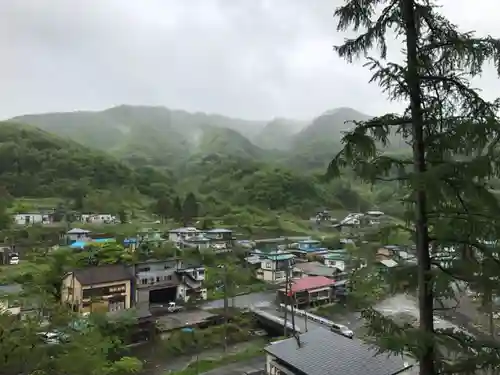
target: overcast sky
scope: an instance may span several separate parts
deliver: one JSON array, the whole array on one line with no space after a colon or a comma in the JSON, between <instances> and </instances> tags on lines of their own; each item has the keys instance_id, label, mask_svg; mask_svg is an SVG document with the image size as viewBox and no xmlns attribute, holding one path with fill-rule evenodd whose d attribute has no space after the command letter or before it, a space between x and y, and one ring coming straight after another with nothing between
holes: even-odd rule
<instances>
[{"instance_id":1,"label":"overcast sky","mask_svg":"<svg viewBox=\"0 0 500 375\"><path fill-rule=\"evenodd\" d=\"M0 119L26 113L99 109L121 104L163 105L172 108L215 113L251 119L264 119L279 116L306 119L336 107L348 106L370 114L382 113L392 108L375 85L368 85L369 74L360 64L353 66L339 59L332 50L332 46L342 41L343 36L337 32L332 13L341 0L0 0ZM441 0L449 17L464 28L500 36L500 25L497 21L500 5L499 0ZM480 82L488 95L493 95L500 83L492 74Z\"/></svg>"}]
</instances>

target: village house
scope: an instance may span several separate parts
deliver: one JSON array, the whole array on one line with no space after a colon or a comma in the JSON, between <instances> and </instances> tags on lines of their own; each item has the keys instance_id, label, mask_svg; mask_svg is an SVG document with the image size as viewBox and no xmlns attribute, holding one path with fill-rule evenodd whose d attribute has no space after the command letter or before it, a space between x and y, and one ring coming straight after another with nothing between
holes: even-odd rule
<instances>
[{"instance_id":1,"label":"village house","mask_svg":"<svg viewBox=\"0 0 500 375\"><path fill-rule=\"evenodd\" d=\"M134 291L134 296L133 300L135 305L149 307L153 305L166 305L170 302L176 301L178 288L180 281L176 272L179 265L177 260L173 259L168 259L164 260L150 260L138 263L129 267L129 271L134 277L133 289Z\"/></svg>"},{"instance_id":2,"label":"village house","mask_svg":"<svg viewBox=\"0 0 500 375\"><path fill-rule=\"evenodd\" d=\"M202 235L204 234L196 228L194 227L182 227L184 228L180 228L174 229L169 231L169 241L176 243L178 242L182 242L197 236Z\"/></svg>"},{"instance_id":3,"label":"village house","mask_svg":"<svg viewBox=\"0 0 500 375\"><path fill-rule=\"evenodd\" d=\"M341 271L345 271L347 260L348 262L349 256L347 249L337 249L335 250L331 250L327 253L322 255L323 261L325 266L335 268Z\"/></svg>"},{"instance_id":4,"label":"village house","mask_svg":"<svg viewBox=\"0 0 500 375\"><path fill-rule=\"evenodd\" d=\"M198 234L198 235L191 237L187 238L183 243L185 246L198 249L199 250L205 250L210 248L211 246L212 240L204 235L202 234Z\"/></svg>"},{"instance_id":5,"label":"village house","mask_svg":"<svg viewBox=\"0 0 500 375\"><path fill-rule=\"evenodd\" d=\"M177 291L177 298L185 302L200 300L207 300L207 289L203 285L205 278L205 267L200 264L192 264L181 262L178 266L177 273L180 280Z\"/></svg>"},{"instance_id":6,"label":"village house","mask_svg":"<svg viewBox=\"0 0 500 375\"><path fill-rule=\"evenodd\" d=\"M383 354L378 353L376 348L369 344L357 339L350 339L326 329L317 329L301 334L298 338L294 337L272 343L265 348L266 356L266 375L326 375L330 374L353 375L410 375L413 371L413 362L400 356Z\"/></svg>"},{"instance_id":7,"label":"village house","mask_svg":"<svg viewBox=\"0 0 500 375\"><path fill-rule=\"evenodd\" d=\"M89 213L91 214L81 214L80 217L80 221L84 223L101 224L112 224L118 221L115 215L109 214L95 214Z\"/></svg>"},{"instance_id":8,"label":"village house","mask_svg":"<svg viewBox=\"0 0 500 375\"><path fill-rule=\"evenodd\" d=\"M97 312L110 312L129 309L132 303L132 276L125 266L121 265L105 265L74 270L68 273L62 279L61 302L71 307L74 311L82 313Z\"/></svg>"},{"instance_id":9,"label":"village house","mask_svg":"<svg viewBox=\"0 0 500 375\"><path fill-rule=\"evenodd\" d=\"M326 265L316 261L311 262L296 263L294 267L294 275L301 275L298 277L317 276L324 276L336 281L345 280L347 276L343 269L325 266Z\"/></svg>"},{"instance_id":10,"label":"village house","mask_svg":"<svg viewBox=\"0 0 500 375\"><path fill-rule=\"evenodd\" d=\"M293 273L292 267L295 262L294 261L295 256L289 253L271 252L272 253L262 254L261 257L261 263L260 268L257 269L256 273L256 277L261 280L272 283L283 283L286 279L286 274L288 269L290 279L293 277Z\"/></svg>"},{"instance_id":11,"label":"village house","mask_svg":"<svg viewBox=\"0 0 500 375\"><path fill-rule=\"evenodd\" d=\"M209 238L211 241L211 245L216 249L228 249L232 248L233 242L233 234L232 230L221 228L215 228L217 229L206 230L204 233L205 237Z\"/></svg>"},{"instance_id":12,"label":"village house","mask_svg":"<svg viewBox=\"0 0 500 375\"><path fill-rule=\"evenodd\" d=\"M24 225L45 224L49 224L53 222L53 211L47 212L38 212L18 213L14 214L13 217L14 224L19 225Z\"/></svg>"},{"instance_id":13,"label":"village house","mask_svg":"<svg viewBox=\"0 0 500 375\"><path fill-rule=\"evenodd\" d=\"M78 241L83 241L83 242L91 240L90 235L91 231L79 228L74 228L66 232L67 244L71 244Z\"/></svg>"},{"instance_id":14,"label":"village house","mask_svg":"<svg viewBox=\"0 0 500 375\"><path fill-rule=\"evenodd\" d=\"M287 300L287 293L289 298L293 296L293 302L297 308L316 306L323 304L330 303L334 300L335 294L334 287L335 289L335 281L329 278L322 276L310 276L302 278L293 281L290 286L281 288L277 292L278 302L279 300L281 304Z\"/></svg>"},{"instance_id":15,"label":"village house","mask_svg":"<svg viewBox=\"0 0 500 375\"><path fill-rule=\"evenodd\" d=\"M14 315L21 315L21 305L18 299L19 295L22 291L22 286L19 284L9 284L7 285L0 285L0 313L8 313Z\"/></svg>"}]
</instances>

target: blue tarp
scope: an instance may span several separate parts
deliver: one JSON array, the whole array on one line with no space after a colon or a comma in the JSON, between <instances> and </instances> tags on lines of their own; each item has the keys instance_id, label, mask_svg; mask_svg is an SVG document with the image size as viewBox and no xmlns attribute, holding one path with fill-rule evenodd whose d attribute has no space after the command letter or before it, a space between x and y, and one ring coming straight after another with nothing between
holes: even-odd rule
<instances>
[{"instance_id":1,"label":"blue tarp","mask_svg":"<svg viewBox=\"0 0 500 375\"><path fill-rule=\"evenodd\" d=\"M87 242L81 241L77 241L70 245L71 248L75 248L82 249L86 246L87 246Z\"/></svg>"}]
</instances>

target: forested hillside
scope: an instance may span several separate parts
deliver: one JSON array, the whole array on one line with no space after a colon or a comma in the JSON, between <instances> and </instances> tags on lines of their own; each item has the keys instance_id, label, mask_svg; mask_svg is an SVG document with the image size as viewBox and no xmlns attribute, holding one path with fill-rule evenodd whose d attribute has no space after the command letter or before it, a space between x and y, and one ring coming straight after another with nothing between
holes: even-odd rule
<instances>
[{"instance_id":1,"label":"forested hillside","mask_svg":"<svg viewBox=\"0 0 500 375\"><path fill-rule=\"evenodd\" d=\"M349 128L348 121L369 119L368 115L346 108L329 111L306 125L290 120L274 120L267 124L170 110L160 107L143 107L121 106L101 112L78 112L72 113L22 116L0 127L2 162L0 181L13 195L42 197L49 196L72 197L76 194L92 195L101 190L114 193L99 195L91 207L113 210L131 198L145 205L152 204L140 197L165 198L171 200L193 192L198 200L200 210L208 215L223 216L232 215L241 216L266 215L271 211L291 213L298 216L307 217L320 209L361 210L377 207L393 211L398 210L394 195L397 187L386 184L372 189L357 182L347 175L343 179L326 183L323 178L327 164L340 148L340 138L343 131ZM48 133L17 122L27 121L54 134Z\"/></svg>"},{"instance_id":2,"label":"forested hillside","mask_svg":"<svg viewBox=\"0 0 500 375\"><path fill-rule=\"evenodd\" d=\"M151 165L156 167L177 168L194 155L209 155L214 153L228 156L234 155L279 165L304 172L313 169L323 169L340 148L340 141L343 132L353 126L352 121L366 120L372 117L350 108L340 108L329 111L308 122L285 119L275 119L269 122L251 121L229 118L222 116L171 110L163 107L121 106L98 112L85 112L59 113L19 116L11 121L28 123L55 134L69 138L85 146L105 151L135 166ZM401 147L396 141L391 147Z\"/></svg>"},{"instance_id":3,"label":"forested hillside","mask_svg":"<svg viewBox=\"0 0 500 375\"><path fill-rule=\"evenodd\" d=\"M60 196L65 197L73 197L77 191L83 193L91 189L104 189L108 190L128 188L137 190L143 194L154 196L158 190L164 191L170 189L171 182L167 175L158 172L149 168L133 169L118 160L104 153L86 148L74 142L63 139L33 127L16 123L2 122L0 126L0 182L13 196L48 197Z\"/></svg>"}]
</instances>

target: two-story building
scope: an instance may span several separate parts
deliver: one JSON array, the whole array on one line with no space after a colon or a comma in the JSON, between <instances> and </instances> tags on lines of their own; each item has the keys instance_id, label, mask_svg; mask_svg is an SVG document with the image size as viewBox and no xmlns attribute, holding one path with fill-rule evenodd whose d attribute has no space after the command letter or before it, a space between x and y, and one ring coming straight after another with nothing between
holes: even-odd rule
<instances>
[{"instance_id":1,"label":"two-story building","mask_svg":"<svg viewBox=\"0 0 500 375\"><path fill-rule=\"evenodd\" d=\"M211 244L216 250L231 249L233 245L233 231L229 229L219 228L208 230L205 231L205 236L211 240Z\"/></svg>"},{"instance_id":2,"label":"two-story building","mask_svg":"<svg viewBox=\"0 0 500 375\"><path fill-rule=\"evenodd\" d=\"M349 254L347 249L338 249L334 250L331 250L327 253L322 255L323 261L325 266L338 269L344 271L346 267L346 263L348 262L349 258Z\"/></svg>"},{"instance_id":3,"label":"two-story building","mask_svg":"<svg viewBox=\"0 0 500 375\"><path fill-rule=\"evenodd\" d=\"M283 283L286 279L286 274L288 269L290 279L293 277L293 268L295 255L288 253L271 252L271 253L261 255L261 266L257 269L256 273L256 277L261 280L272 283Z\"/></svg>"},{"instance_id":4,"label":"two-story building","mask_svg":"<svg viewBox=\"0 0 500 375\"><path fill-rule=\"evenodd\" d=\"M207 300L207 290L204 286L203 283L205 279L205 267L200 264L192 264L181 262L178 267L177 271L180 281L177 291L177 299L187 302L199 300Z\"/></svg>"},{"instance_id":5,"label":"two-story building","mask_svg":"<svg viewBox=\"0 0 500 375\"><path fill-rule=\"evenodd\" d=\"M99 214L87 213L89 214L84 214L80 215L80 219L83 223L102 224L110 224L114 223L118 221L115 215L103 213L104 214Z\"/></svg>"},{"instance_id":6,"label":"two-story building","mask_svg":"<svg viewBox=\"0 0 500 375\"><path fill-rule=\"evenodd\" d=\"M124 310L130 308L132 303L132 277L127 268L123 265L103 265L105 266L89 267L75 270L66 274L62 279L61 302L69 306L75 311L83 313L98 312L110 312Z\"/></svg>"},{"instance_id":7,"label":"two-story building","mask_svg":"<svg viewBox=\"0 0 500 375\"><path fill-rule=\"evenodd\" d=\"M180 281L177 273L178 265L178 261L174 259L168 259L166 260L150 260L138 263L129 267L129 271L134 277L133 289L134 291L134 304L139 306L164 305L177 300L177 292Z\"/></svg>"},{"instance_id":8,"label":"two-story building","mask_svg":"<svg viewBox=\"0 0 500 375\"><path fill-rule=\"evenodd\" d=\"M169 231L169 241L174 242L182 242L188 239L201 235L203 235L203 233L196 228L194 227L182 227L184 228L180 228L174 229Z\"/></svg>"},{"instance_id":9,"label":"two-story building","mask_svg":"<svg viewBox=\"0 0 500 375\"><path fill-rule=\"evenodd\" d=\"M184 240L183 245L187 247L195 248L199 250L205 250L210 248L211 246L212 240L204 235L203 234L199 234L199 235L192 237L190 237Z\"/></svg>"},{"instance_id":10,"label":"two-story building","mask_svg":"<svg viewBox=\"0 0 500 375\"><path fill-rule=\"evenodd\" d=\"M16 225L22 225L45 224L49 224L53 222L53 212L51 211L49 212L35 212L17 213L13 215L13 220Z\"/></svg>"},{"instance_id":11,"label":"two-story building","mask_svg":"<svg viewBox=\"0 0 500 375\"><path fill-rule=\"evenodd\" d=\"M293 296L293 302L297 308L316 306L332 302L335 297L335 281L329 278L322 276L308 276L297 280L293 280L288 287L285 286L277 291L277 297L280 302L285 302L286 299Z\"/></svg>"}]
</instances>

